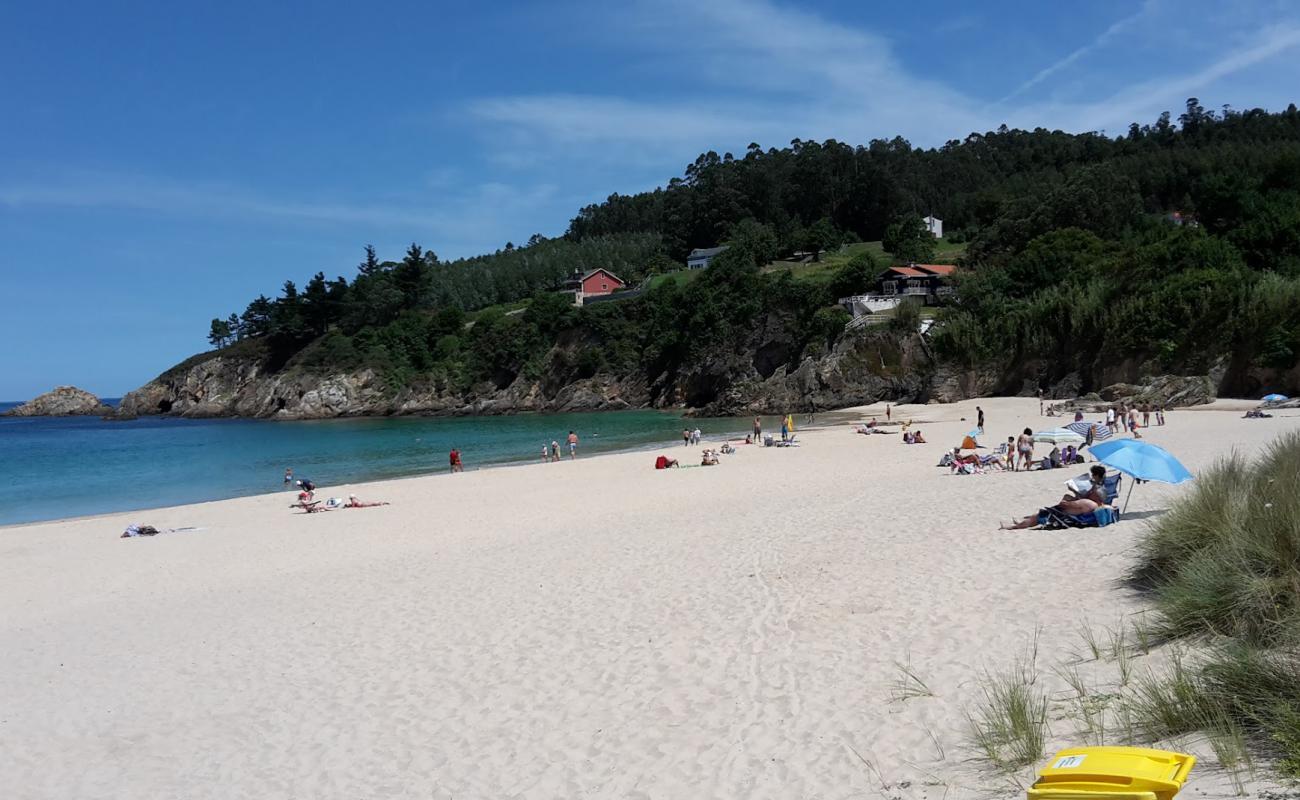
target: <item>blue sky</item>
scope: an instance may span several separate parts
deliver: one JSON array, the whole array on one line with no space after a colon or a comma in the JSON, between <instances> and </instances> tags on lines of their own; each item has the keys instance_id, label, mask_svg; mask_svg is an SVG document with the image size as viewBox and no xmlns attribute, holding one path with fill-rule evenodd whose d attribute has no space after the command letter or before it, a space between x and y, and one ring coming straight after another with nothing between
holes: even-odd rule
<instances>
[{"instance_id":1,"label":"blue sky","mask_svg":"<svg viewBox=\"0 0 1300 800\"><path fill-rule=\"evenodd\" d=\"M1207 106L1283 108L1300 90L1300 3L1274 0L1051 3L792 3L757 0L570 2L529 3L9 3L0 5L0 280L0 340L3 344L0 399L20 399L68 382L111 397L139 385L180 359L205 348L207 322L319 270L350 277L366 241L393 259L413 240L448 258L490 251L538 232L557 236L582 204L663 184L703 150L742 152L749 142L779 146L796 137L860 142L898 134L927 147L1000 125L1120 132L1196 95Z\"/></svg>"}]
</instances>

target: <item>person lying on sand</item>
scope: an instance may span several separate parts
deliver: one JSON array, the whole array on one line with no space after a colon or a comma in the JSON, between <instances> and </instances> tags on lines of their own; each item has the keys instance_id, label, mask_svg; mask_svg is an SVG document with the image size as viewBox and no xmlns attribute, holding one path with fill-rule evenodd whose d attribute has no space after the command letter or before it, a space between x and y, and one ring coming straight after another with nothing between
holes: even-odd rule
<instances>
[{"instance_id":1,"label":"person lying on sand","mask_svg":"<svg viewBox=\"0 0 1300 800\"><path fill-rule=\"evenodd\" d=\"M709 448L703 451L701 466L719 465L719 458L717 453Z\"/></svg>"},{"instance_id":2,"label":"person lying on sand","mask_svg":"<svg viewBox=\"0 0 1300 800\"><path fill-rule=\"evenodd\" d=\"M1090 470L1091 482L1087 492L1081 495L1072 492L1064 495L1058 503L1050 508L1072 516L1082 515L1096 510L1106 504L1104 487L1105 469L1102 465L1095 465ZM1042 524L1040 512L1014 522L1009 527L999 522L999 529L1004 530L1024 529Z\"/></svg>"},{"instance_id":3,"label":"person lying on sand","mask_svg":"<svg viewBox=\"0 0 1300 800\"><path fill-rule=\"evenodd\" d=\"M355 495L349 495L349 499L347 503L342 506L345 508L364 508L390 505L385 501L366 502L362 501Z\"/></svg>"}]
</instances>

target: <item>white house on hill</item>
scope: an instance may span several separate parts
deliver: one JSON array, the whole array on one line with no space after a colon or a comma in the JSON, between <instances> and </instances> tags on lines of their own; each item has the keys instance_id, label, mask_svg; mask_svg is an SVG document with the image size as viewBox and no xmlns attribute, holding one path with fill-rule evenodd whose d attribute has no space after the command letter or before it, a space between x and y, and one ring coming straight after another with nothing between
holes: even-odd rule
<instances>
[{"instance_id":1,"label":"white house on hill","mask_svg":"<svg viewBox=\"0 0 1300 800\"><path fill-rule=\"evenodd\" d=\"M728 248L724 245L719 247L709 248L698 248L691 251L686 262L688 269L702 269L708 267L714 258Z\"/></svg>"},{"instance_id":2,"label":"white house on hill","mask_svg":"<svg viewBox=\"0 0 1300 800\"><path fill-rule=\"evenodd\" d=\"M925 216L923 221L927 229L934 238L943 238L943 220L930 216Z\"/></svg>"}]
</instances>

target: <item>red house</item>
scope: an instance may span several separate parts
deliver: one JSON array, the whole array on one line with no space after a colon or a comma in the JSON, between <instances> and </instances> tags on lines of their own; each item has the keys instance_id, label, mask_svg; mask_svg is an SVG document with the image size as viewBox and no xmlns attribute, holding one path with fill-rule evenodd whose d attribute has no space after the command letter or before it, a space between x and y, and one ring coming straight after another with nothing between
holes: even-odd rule
<instances>
[{"instance_id":1,"label":"red house","mask_svg":"<svg viewBox=\"0 0 1300 800\"><path fill-rule=\"evenodd\" d=\"M589 297L607 295L625 286L625 282L604 268L598 268L583 274L575 273L563 286L562 291L575 294L575 304L581 305L584 298Z\"/></svg>"}]
</instances>

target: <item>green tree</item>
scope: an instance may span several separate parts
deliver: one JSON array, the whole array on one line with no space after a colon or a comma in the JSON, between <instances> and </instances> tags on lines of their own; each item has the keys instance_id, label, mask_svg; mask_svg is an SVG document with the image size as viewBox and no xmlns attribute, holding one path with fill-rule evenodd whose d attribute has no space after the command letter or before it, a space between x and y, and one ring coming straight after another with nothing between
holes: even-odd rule
<instances>
[{"instance_id":1,"label":"green tree","mask_svg":"<svg viewBox=\"0 0 1300 800\"><path fill-rule=\"evenodd\" d=\"M811 225L804 231L802 244L803 248L812 253L814 261L820 261L822 252L839 246L842 236L828 217L823 217Z\"/></svg>"},{"instance_id":2,"label":"green tree","mask_svg":"<svg viewBox=\"0 0 1300 800\"><path fill-rule=\"evenodd\" d=\"M915 214L908 214L898 219L886 229L882 242L884 249L894 256L896 260L907 263L922 263L932 259L935 251L935 239L929 231L921 217Z\"/></svg>"},{"instance_id":3,"label":"green tree","mask_svg":"<svg viewBox=\"0 0 1300 800\"><path fill-rule=\"evenodd\" d=\"M216 349L224 348L229 343L231 336L231 330L228 321L214 318L211 322L208 338L209 343Z\"/></svg>"},{"instance_id":4,"label":"green tree","mask_svg":"<svg viewBox=\"0 0 1300 800\"><path fill-rule=\"evenodd\" d=\"M744 248L751 252L759 264L768 264L778 256L779 242L776 233L770 226L760 223L751 217L732 225L726 242L731 246Z\"/></svg>"},{"instance_id":5,"label":"green tree","mask_svg":"<svg viewBox=\"0 0 1300 800\"><path fill-rule=\"evenodd\" d=\"M240 318L242 334L248 337L265 336L270 333L273 308L273 302L264 295L259 295L259 297L250 302Z\"/></svg>"},{"instance_id":6,"label":"green tree","mask_svg":"<svg viewBox=\"0 0 1300 800\"><path fill-rule=\"evenodd\" d=\"M371 244L364 245L364 258L358 267L359 275L368 276L378 273L382 268L380 262L378 261L375 249Z\"/></svg>"},{"instance_id":7,"label":"green tree","mask_svg":"<svg viewBox=\"0 0 1300 800\"><path fill-rule=\"evenodd\" d=\"M833 274L827 286L827 292L830 302L837 302L839 298L857 295L868 292L881 274L880 266L872 254L867 251L856 254Z\"/></svg>"}]
</instances>

